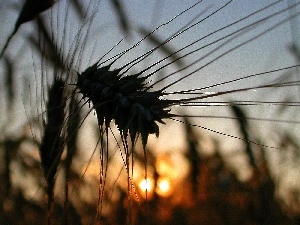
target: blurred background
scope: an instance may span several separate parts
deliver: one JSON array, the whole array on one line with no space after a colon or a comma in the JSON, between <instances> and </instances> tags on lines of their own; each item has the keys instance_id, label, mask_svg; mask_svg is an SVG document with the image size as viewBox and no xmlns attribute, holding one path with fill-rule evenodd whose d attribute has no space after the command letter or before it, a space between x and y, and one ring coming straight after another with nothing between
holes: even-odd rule
<instances>
[{"instance_id":1,"label":"blurred background","mask_svg":"<svg viewBox=\"0 0 300 225\"><path fill-rule=\"evenodd\" d=\"M229 4L222 10L217 10L231 1L174 1L125 1L115 0L95 1L61 0L37 13L23 7L26 1L13 1L1 0L0 5L2 35L0 42L1 50L15 29L15 33L1 59L0 110L0 224L49 224L49 177L44 176L45 169L41 151L50 121L49 114L51 94L63 101L57 106L62 107L64 120L59 134L64 142L53 177L54 181L51 220L51 224L182 224L229 224L300 224L299 153L299 70L292 66L300 63L299 38L299 1L241 1ZM156 88L164 87L191 72L191 76L167 88L167 92L188 90L206 86L205 93L192 92L192 97L224 91L223 95L172 108L172 112L184 115L160 127L160 138L150 136L145 154L141 141L130 147L132 153L128 161L117 129L112 125L107 139L99 129L95 114L73 90L77 72L81 72L100 59L105 61L132 46L140 40L141 44L128 52L112 65L117 68L158 46L158 50L129 70L129 74L140 70L167 56L172 56L159 65L151 66L151 71L170 63L171 67L164 67L152 76L150 82L155 82L173 72L179 71L176 75L157 84ZM63 78L66 82L62 87L68 89L60 98L54 87L56 83L55 76ZM272 86L231 93L230 89L249 88L264 84ZM182 34L163 45L163 41L186 29ZM250 17L245 16L274 3L265 10ZM34 17L26 21L24 14L33 13ZM186 98L180 92L175 98ZM213 85L233 80L230 84ZM266 72L263 76L250 76ZM192 4L197 4L184 13ZM292 67L281 71L276 69ZM233 23L242 18L241 23ZM196 41L196 45L186 46ZM222 29L232 23L230 27ZM153 34L146 38L154 30Z\"/></svg>"}]
</instances>

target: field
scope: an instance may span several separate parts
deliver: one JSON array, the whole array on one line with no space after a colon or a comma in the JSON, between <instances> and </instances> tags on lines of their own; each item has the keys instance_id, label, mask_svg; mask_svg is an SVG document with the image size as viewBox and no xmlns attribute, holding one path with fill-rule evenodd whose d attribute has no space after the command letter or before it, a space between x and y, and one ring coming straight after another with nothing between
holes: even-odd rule
<instances>
[{"instance_id":1,"label":"field","mask_svg":"<svg viewBox=\"0 0 300 225\"><path fill-rule=\"evenodd\" d=\"M183 1L58 0L27 0L23 2L2 0L0 4L1 22L0 57L1 91L0 108L0 178L0 224L150 224L248 224L299 224L300 207L299 170L299 77L300 55L299 0Z\"/></svg>"}]
</instances>

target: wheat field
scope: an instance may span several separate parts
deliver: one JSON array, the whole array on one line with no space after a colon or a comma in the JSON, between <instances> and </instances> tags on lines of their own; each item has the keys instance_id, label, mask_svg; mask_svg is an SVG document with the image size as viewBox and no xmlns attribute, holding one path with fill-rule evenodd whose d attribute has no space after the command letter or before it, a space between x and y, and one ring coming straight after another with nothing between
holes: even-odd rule
<instances>
[{"instance_id":1,"label":"wheat field","mask_svg":"<svg viewBox=\"0 0 300 225\"><path fill-rule=\"evenodd\" d=\"M11 224L204 224L298 224L300 215L299 182L299 69L300 64L299 21L300 2L296 0L237 1L227 0L166 1L74 0L29 0L19 1L1 0L1 19L0 61L1 65L0 170L0 224Z\"/></svg>"}]
</instances>

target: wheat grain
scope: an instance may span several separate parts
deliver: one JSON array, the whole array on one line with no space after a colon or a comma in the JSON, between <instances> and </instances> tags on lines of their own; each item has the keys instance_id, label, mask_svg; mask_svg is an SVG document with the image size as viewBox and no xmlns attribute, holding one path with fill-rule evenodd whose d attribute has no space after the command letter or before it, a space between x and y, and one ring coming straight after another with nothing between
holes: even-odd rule
<instances>
[{"instance_id":1,"label":"wheat grain","mask_svg":"<svg viewBox=\"0 0 300 225\"><path fill-rule=\"evenodd\" d=\"M62 130L64 122L65 113L64 111L65 103L64 88L65 84L64 81L58 78L54 82L49 91L49 97L47 105L47 120L42 141L40 148L41 165L47 182L47 188L46 186L48 201L48 225L52 224L53 209L54 197L54 193L55 177L60 160L61 155L63 151L64 144L64 140L62 136Z\"/></svg>"}]
</instances>

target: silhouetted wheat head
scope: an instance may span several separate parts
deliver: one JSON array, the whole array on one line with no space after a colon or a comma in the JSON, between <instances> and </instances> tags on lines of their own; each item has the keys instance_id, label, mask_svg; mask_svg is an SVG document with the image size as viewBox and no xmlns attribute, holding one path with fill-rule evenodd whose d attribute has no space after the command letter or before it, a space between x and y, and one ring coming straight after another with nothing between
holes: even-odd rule
<instances>
[{"instance_id":1,"label":"silhouetted wheat head","mask_svg":"<svg viewBox=\"0 0 300 225\"><path fill-rule=\"evenodd\" d=\"M162 130L163 125L173 122L185 125L190 161L192 165L193 193L197 195L198 178L200 173L198 166L200 159L195 135L189 128L193 127L230 140L234 143L241 142L245 144L245 154L251 167L257 168L254 148L279 149L275 140L261 141L259 135L252 131L249 122L278 123L298 125L299 121L294 117L286 119L285 115L279 118L271 109L268 118L260 111L278 106L289 109L300 106L298 98L287 101L283 100L281 89L288 88L298 89L299 78L292 78L282 73L300 67L299 62L280 66L253 73L246 70L237 71L237 78L227 74L214 75L214 69L218 70L218 62L226 68L226 62L222 61L237 51L284 26L289 26L289 22L299 15L299 1L289 6L284 5L284 1L273 1L236 19L206 28L210 20L217 24L216 16L236 4L235 1L221 1L212 6L208 1L196 1L187 3L175 13L155 28L147 29L142 25L137 25L128 18L125 5L132 7L143 3L127 3L116 0L104 2L94 0L81 2L73 0L49 1L31 1L27 0L18 17L13 34L9 37L0 57L4 56L9 71L12 71L10 62L6 55L8 43L21 25L39 16L35 21L38 38L33 34L28 36L29 41L40 56L40 67L32 73L38 81L43 99L46 95L45 120L44 129L40 147L41 166L47 183L46 188L48 199L48 223L51 224L52 208L54 202L54 187L60 163L65 169L65 211L72 209L71 194L69 187L74 159L79 152L77 144L80 130L91 112L95 112L99 136L93 154L99 154L99 182L95 225L100 219L105 200L110 201L109 191L104 188L114 171L108 167L114 162L114 153L119 151L122 165L117 178L121 176L123 168L127 176L128 208L127 206L128 223L133 225L133 219L130 214L133 198L138 199L133 177L135 173L134 161L142 161L145 165L145 176L147 176L147 148L151 134L158 137ZM101 20L111 16L111 12L117 12L117 20L107 22L114 23L123 33L112 31L114 44L109 38L101 36L109 35L110 30ZM217 120L218 125L225 121L231 121L219 130L217 126L211 128L207 122ZM249 117L242 107L256 110ZM12 78L11 74L7 80L8 89L11 90ZM231 131L235 126L232 120L237 122L239 131ZM101 11L102 6L107 8L110 2L111 10ZM139 140L144 156L139 155ZM249 63L249 71L257 65ZM119 184L112 182L113 189L117 188ZM240 51L247 57L247 50ZM213 115L210 108L217 108ZM171 136L165 142L172 142ZM143 36L138 41L135 36ZM255 93L263 93L259 98ZM233 116L228 115L231 108ZM43 91L50 86L49 92ZM91 165L89 160L86 170ZM62 156L66 149L66 157ZM109 51L107 46L113 46ZM8 96L14 96L11 91ZM125 34L129 37L122 39ZM36 103L39 107L44 104ZM78 191L77 185L73 190Z\"/></svg>"},{"instance_id":2,"label":"silhouetted wheat head","mask_svg":"<svg viewBox=\"0 0 300 225\"><path fill-rule=\"evenodd\" d=\"M59 78L54 80L54 82L50 89L48 94L49 98L47 104L47 119L42 140L40 148L41 166L43 170L47 183L48 206L48 218L49 224L51 224L52 216L52 205L54 201L54 190L55 178L58 166L59 165L64 145L64 137L62 137L62 131L64 122L65 114L65 102L64 89L65 83Z\"/></svg>"},{"instance_id":3,"label":"silhouetted wheat head","mask_svg":"<svg viewBox=\"0 0 300 225\"><path fill-rule=\"evenodd\" d=\"M140 77L142 73L127 76L120 72L125 68L122 68L110 71L110 65L99 68L97 64L95 64L80 74L78 74L78 80L77 84L79 91L87 101L91 101L96 112L99 126L107 129L113 120L118 128L123 140L127 140L127 136L129 135L133 144L136 140L136 138L140 135L142 139L143 148L145 149L148 141L148 136L151 134L155 134L158 138L159 132L159 128L157 122L164 124L163 119L169 119L172 115L169 109L170 105L178 104L176 100L172 100L162 99L163 93L160 91L149 91L145 83L146 77Z\"/></svg>"}]
</instances>

